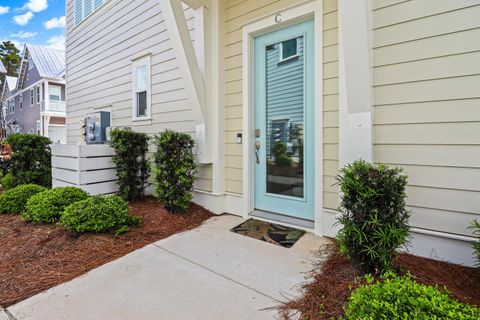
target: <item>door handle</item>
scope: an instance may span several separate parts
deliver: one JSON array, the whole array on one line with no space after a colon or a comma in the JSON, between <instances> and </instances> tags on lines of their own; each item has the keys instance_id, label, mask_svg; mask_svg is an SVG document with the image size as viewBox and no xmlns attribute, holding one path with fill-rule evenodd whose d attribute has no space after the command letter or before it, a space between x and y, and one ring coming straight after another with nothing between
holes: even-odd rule
<instances>
[{"instance_id":1,"label":"door handle","mask_svg":"<svg viewBox=\"0 0 480 320\"><path fill-rule=\"evenodd\" d=\"M260 142L258 141L257 141L255 143L255 151L256 163L259 164L260 164L259 153L260 146Z\"/></svg>"}]
</instances>

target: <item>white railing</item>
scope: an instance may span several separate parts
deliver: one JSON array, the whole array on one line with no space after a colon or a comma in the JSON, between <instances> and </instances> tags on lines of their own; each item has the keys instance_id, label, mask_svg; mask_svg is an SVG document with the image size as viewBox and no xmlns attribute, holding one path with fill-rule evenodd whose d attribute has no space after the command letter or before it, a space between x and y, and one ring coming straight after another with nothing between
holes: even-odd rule
<instances>
[{"instance_id":1,"label":"white railing","mask_svg":"<svg viewBox=\"0 0 480 320\"><path fill-rule=\"evenodd\" d=\"M42 111L62 112L65 112L66 110L66 102L64 101L60 101L50 100L48 104L45 103L45 101L42 101Z\"/></svg>"}]
</instances>

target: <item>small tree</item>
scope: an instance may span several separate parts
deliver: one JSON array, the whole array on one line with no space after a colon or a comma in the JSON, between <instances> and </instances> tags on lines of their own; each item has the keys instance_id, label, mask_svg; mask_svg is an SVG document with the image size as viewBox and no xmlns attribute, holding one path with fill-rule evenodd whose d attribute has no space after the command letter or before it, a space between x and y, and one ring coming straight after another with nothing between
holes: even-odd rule
<instances>
[{"instance_id":1,"label":"small tree","mask_svg":"<svg viewBox=\"0 0 480 320\"><path fill-rule=\"evenodd\" d=\"M346 255L359 265L365 272L383 272L391 268L393 259L397 254L400 247L408 243L409 231L408 221L410 214L405 208L405 187L407 183L407 176L401 175L402 169L398 168L389 168L385 165L367 163L361 160L348 165L341 170L337 178L340 184L343 195L340 206L341 214L339 222L343 226L338 235L341 252Z\"/></svg>"},{"instance_id":2,"label":"small tree","mask_svg":"<svg viewBox=\"0 0 480 320\"><path fill-rule=\"evenodd\" d=\"M113 129L110 133L110 145L115 149L115 154L112 158L116 166L117 181L119 188L119 194L124 200L129 201L144 194L144 191L147 185L150 172L150 166L147 157L149 137L144 133L135 132L130 129Z\"/></svg>"},{"instance_id":3,"label":"small tree","mask_svg":"<svg viewBox=\"0 0 480 320\"><path fill-rule=\"evenodd\" d=\"M7 139L7 143L11 146L12 152L9 170L14 178L14 185L27 184L35 184L47 187L51 187L52 178L51 173L51 156L50 139L35 134L19 133L10 135Z\"/></svg>"},{"instance_id":4,"label":"small tree","mask_svg":"<svg viewBox=\"0 0 480 320\"><path fill-rule=\"evenodd\" d=\"M163 203L165 208L171 212L182 212L187 210L192 199L192 190L196 172L196 165L194 159L193 148L195 143L191 136L187 134L175 132L171 130L166 130L155 137L155 144L157 148L155 155L155 162L156 184L155 188L156 194Z\"/></svg>"}]
</instances>

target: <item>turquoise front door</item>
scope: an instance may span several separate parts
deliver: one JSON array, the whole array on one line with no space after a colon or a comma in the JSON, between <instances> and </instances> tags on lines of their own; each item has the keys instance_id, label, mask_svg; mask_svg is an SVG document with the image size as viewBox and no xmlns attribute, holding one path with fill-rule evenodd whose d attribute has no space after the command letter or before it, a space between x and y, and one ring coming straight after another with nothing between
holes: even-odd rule
<instances>
[{"instance_id":1,"label":"turquoise front door","mask_svg":"<svg viewBox=\"0 0 480 320\"><path fill-rule=\"evenodd\" d=\"M256 209L308 220L314 220L314 173L315 167L314 116L314 21L308 21L256 37L254 41L254 147L255 152L254 163L254 205Z\"/></svg>"}]
</instances>

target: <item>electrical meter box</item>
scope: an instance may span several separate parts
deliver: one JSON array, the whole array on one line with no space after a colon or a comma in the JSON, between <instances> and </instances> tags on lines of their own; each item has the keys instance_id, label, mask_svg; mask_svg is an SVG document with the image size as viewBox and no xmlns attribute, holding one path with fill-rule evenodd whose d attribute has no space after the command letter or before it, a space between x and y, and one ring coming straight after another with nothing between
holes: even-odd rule
<instances>
[{"instance_id":1,"label":"electrical meter box","mask_svg":"<svg viewBox=\"0 0 480 320\"><path fill-rule=\"evenodd\" d=\"M110 112L102 111L89 114L85 117L84 126L84 132L85 140L86 144L103 144L107 142L107 128L110 127Z\"/></svg>"}]
</instances>

